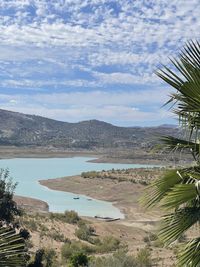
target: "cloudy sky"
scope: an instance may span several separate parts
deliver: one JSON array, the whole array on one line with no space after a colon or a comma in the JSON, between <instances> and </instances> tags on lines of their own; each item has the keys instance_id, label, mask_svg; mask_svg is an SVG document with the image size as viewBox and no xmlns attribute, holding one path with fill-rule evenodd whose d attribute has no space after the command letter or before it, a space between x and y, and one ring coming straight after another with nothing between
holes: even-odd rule
<instances>
[{"instance_id":1,"label":"cloudy sky","mask_svg":"<svg viewBox=\"0 0 200 267\"><path fill-rule=\"evenodd\" d=\"M144 126L157 125L165 123L175 123L171 114L168 110L161 108L162 104L167 100L171 89L153 74L161 62L168 65L168 57L176 55L180 49L187 40L199 38L200 18L199 14L200 6L199 0L89 0L0 0L0 108L32 114L36 114L65 121L74 122L90 119L99 119L118 125L129 126L140 125Z\"/></svg>"}]
</instances>

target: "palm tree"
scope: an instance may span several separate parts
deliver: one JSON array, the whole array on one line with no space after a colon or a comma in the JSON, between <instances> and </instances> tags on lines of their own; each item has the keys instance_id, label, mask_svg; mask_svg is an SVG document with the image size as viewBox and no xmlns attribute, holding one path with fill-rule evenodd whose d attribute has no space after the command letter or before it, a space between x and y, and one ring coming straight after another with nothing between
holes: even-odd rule
<instances>
[{"instance_id":1,"label":"palm tree","mask_svg":"<svg viewBox=\"0 0 200 267\"><path fill-rule=\"evenodd\" d=\"M14 229L12 229L1 227L0 230L0 267L24 267L26 266L25 261L25 246L24 239L18 234L16 234Z\"/></svg>"},{"instance_id":2,"label":"palm tree","mask_svg":"<svg viewBox=\"0 0 200 267\"><path fill-rule=\"evenodd\" d=\"M142 200L146 207L152 207L156 204L168 209L168 212L163 218L160 226L159 235L162 240L168 245L175 241L185 233L189 229L195 225L199 226L200 220L200 42L189 41L181 51L177 59L171 59L171 68L165 66L157 71L157 75L176 90L171 95L169 100L166 104L172 104L171 110L178 116L181 125L185 134L183 138L176 138L169 136L162 137L163 145L166 149L184 152L189 151L192 155L195 162L193 166L169 171L162 177L152 183L147 190L149 194L145 194ZM200 266L200 237L198 236L186 243L179 253L178 258L177 266L188 266L193 267Z\"/></svg>"}]
</instances>

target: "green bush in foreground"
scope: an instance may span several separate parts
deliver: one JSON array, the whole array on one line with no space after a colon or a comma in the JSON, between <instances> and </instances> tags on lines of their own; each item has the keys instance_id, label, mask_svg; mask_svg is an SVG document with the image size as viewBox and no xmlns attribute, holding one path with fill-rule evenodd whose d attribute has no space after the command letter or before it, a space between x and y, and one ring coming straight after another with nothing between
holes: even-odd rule
<instances>
[{"instance_id":1,"label":"green bush in foreground","mask_svg":"<svg viewBox=\"0 0 200 267\"><path fill-rule=\"evenodd\" d=\"M11 178L8 170L6 169L0 169L0 221L8 225L9 224L13 224L15 219L15 216L18 216L22 214L22 211L19 209L18 208L16 203L13 199L14 191L17 185L17 183L13 183L12 178Z\"/></svg>"},{"instance_id":2,"label":"green bush in foreground","mask_svg":"<svg viewBox=\"0 0 200 267\"><path fill-rule=\"evenodd\" d=\"M87 267L88 265L89 260L87 256L84 253L80 252L78 253L73 254L70 258L68 267Z\"/></svg>"},{"instance_id":3,"label":"green bush in foreground","mask_svg":"<svg viewBox=\"0 0 200 267\"><path fill-rule=\"evenodd\" d=\"M146 248L142 248L144 249L141 249L138 253L136 257L136 261L139 267L151 267L152 265L152 261L150 251Z\"/></svg>"},{"instance_id":4,"label":"green bush in foreground","mask_svg":"<svg viewBox=\"0 0 200 267\"><path fill-rule=\"evenodd\" d=\"M76 253L80 253L87 254L85 255L91 254L95 252L95 248L94 248L91 246L89 246L79 241L72 241L64 244L61 249L61 254L63 261L63 262L67 262L71 256L75 254Z\"/></svg>"},{"instance_id":5,"label":"green bush in foreground","mask_svg":"<svg viewBox=\"0 0 200 267\"><path fill-rule=\"evenodd\" d=\"M65 211L64 215L65 217L65 221L68 223L73 224L77 224L81 219L78 215L78 213L74 211Z\"/></svg>"},{"instance_id":6,"label":"green bush in foreground","mask_svg":"<svg viewBox=\"0 0 200 267\"><path fill-rule=\"evenodd\" d=\"M96 253L108 253L113 252L120 249L120 242L117 238L110 236L108 236L101 240L98 239L98 241L96 245L87 245L80 241L73 241L73 240L66 243L62 246L61 253L62 259L64 263L69 262L69 260L74 254L81 253L87 255L88 255Z\"/></svg>"},{"instance_id":7,"label":"green bush in foreground","mask_svg":"<svg viewBox=\"0 0 200 267\"><path fill-rule=\"evenodd\" d=\"M79 230L78 228L75 232L75 234L79 239L90 242L91 243L93 243L93 240L91 236L95 233L95 231L93 227L89 226L88 226L85 224L81 224L79 228Z\"/></svg>"},{"instance_id":8,"label":"green bush in foreground","mask_svg":"<svg viewBox=\"0 0 200 267\"><path fill-rule=\"evenodd\" d=\"M136 260L134 256L127 255L126 252L122 251L118 251L112 255L106 256L98 257L91 259L90 264L89 262L89 267L139 267Z\"/></svg>"},{"instance_id":9,"label":"green bush in foreground","mask_svg":"<svg viewBox=\"0 0 200 267\"><path fill-rule=\"evenodd\" d=\"M121 249L111 255L104 256L100 257L91 258L90 262L89 263L89 267L149 267L154 266L152 262L151 257L150 251L146 248L144 248L140 250L136 256L130 255L128 255L126 250L121 250Z\"/></svg>"},{"instance_id":10,"label":"green bush in foreground","mask_svg":"<svg viewBox=\"0 0 200 267\"><path fill-rule=\"evenodd\" d=\"M58 265L56 253L54 249L40 249L36 251L34 258L28 265L27 267L58 267Z\"/></svg>"}]
</instances>

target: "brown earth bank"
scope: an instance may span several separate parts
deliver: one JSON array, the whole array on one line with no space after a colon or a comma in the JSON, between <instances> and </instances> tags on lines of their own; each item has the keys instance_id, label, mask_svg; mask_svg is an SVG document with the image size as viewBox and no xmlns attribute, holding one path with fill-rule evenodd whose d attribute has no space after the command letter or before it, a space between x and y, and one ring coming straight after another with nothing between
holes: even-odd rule
<instances>
[{"instance_id":1,"label":"brown earth bank","mask_svg":"<svg viewBox=\"0 0 200 267\"><path fill-rule=\"evenodd\" d=\"M17 158L15 157L24 158L53 158L57 157L59 158L80 156L97 157L97 153L96 153L92 151L71 151L58 149L49 147L45 148L41 147L25 147L5 146L0 146L0 159Z\"/></svg>"},{"instance_id":2,"label":"brown earth bank","mask_svg":"<svg viewBox=\"0 0 200 267\"><path fill-rule=\"evenodd\" d=\"M25 209L27 211L32 211L47 212L49 211L49 207L47 203L41 200L36 199L28 197L24 197L16 195L14 197L14 201L16 202L19 207Z\"/></svg>"},{"instance_id":3,"label":"brown earth bank","mask_svg":"<svg viewBox=\"0 0 200 267\"><path fill-rule=\"evenodd\" d=\"M66 177L62 178L43 180L39 181L41 185L46 186L51 189L75 193L76 194L82 194L96 199L103 200L111 202L121 210L125 215L126 220L130 223L130 221L134 222L149 221L156 220L161 216L156 216L155 212L148 213L144 211L141 207L138 202L142 192L144 191L145 187L142 183L145 183L141 175L145 175L145 180L152 179L162 172L162 170L156 168L147 170L142 168L140 169L129 169L130 173L127 175L123 174L123 171L119 171L115 170L105 172L97 172L97 175L104 173L103 176L88 178L87 177L83 178L81 175L71 176ZM113 172L113 176L108 174ZM120 175L116 172L120 172ZM124 177L124 180L121 178Z\"/></svg>"},{"instance_id":4,"label":"brown earth bank","mask_svg":"<svg viewBox=\"0 0 200 267\"><path fill-rule=\"evenodd\" d=\"M109 149L87 150L69 150L50 146L46 147L30 146L23 147L9 146L0 146L0 159L17 158L50 158L77 157L75 156L82 157L90 157L95 158L90 162L103 163L142 164L154 165L173 165L177 163L184 165L191 161L189 154L186 161L182 160L180 155L175 156L159 153L155 153L150 150L149 151L137 149Z\"/></svg>"}]
</instances>

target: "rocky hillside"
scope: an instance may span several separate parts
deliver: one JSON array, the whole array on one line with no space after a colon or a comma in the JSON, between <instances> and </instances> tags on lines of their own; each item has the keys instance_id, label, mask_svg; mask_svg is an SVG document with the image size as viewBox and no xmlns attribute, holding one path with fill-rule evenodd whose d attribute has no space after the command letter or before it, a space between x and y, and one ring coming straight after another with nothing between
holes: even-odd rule
<instances>
[{"instance_id":1,"label":"rocky hillside","mask_svg":"<svg viewBox=\"0 0 200 267\"><path fill-rule=\"evenodd\" d=\"M92 120L75 123L62 122L46 118L40 116L30 115L3 110L0 110L0 145L32 146L50 146L74 149L80 149L111 148L130 148L151 147L157 140L157 136L162 135L177 135L179 131L178 128L165 125L157 127L118 127L102 121Z\"/></svg>"}]
</instances>

